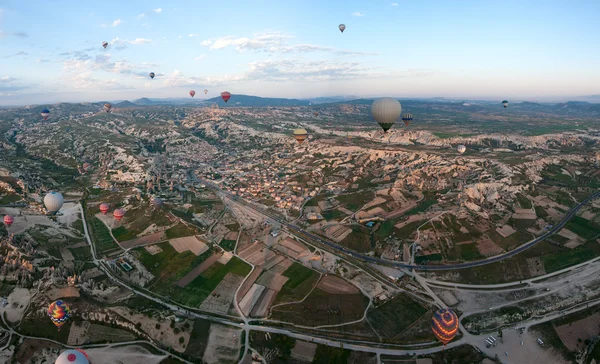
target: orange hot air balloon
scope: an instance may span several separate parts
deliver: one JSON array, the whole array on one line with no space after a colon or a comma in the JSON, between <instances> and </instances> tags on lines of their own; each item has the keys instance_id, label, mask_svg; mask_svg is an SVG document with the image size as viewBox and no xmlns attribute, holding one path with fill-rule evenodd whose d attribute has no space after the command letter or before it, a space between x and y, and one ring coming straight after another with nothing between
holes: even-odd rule
<instances>
[{"instance_id":1,"label":"orange hot air balloon","mask_svg":"<svg viewBox=\"0 0 600 364\"><path fill-rule=\"evenodd\" d=\"M307 131L304 129L295 129L293 133L294 138L298 141L299 144L302 144L303 141L307 139L308 135Z\"/></svg>"},{"instance_id":2,"label":"orange hot air balloon","mask_svg":"<svg viewBox=\"0 0 600 364\"><path fill-rule=\"evenodd\" d=\"M194 90L191 90L189 93L191 97L194 97L196 93Z\"/></svg>"},{"instance_id":3,"label":"orange hot air balloon","mask_svg":"<svg viewBox=\"0 0 600 364\"><path fill-rule=\"evenodd\" d=\"M447 308L444 308L437 311L432 318L432 330L435 336L445 345L454 339L458 331L459 325L459 320L456 314L452 310Z\"/></svg>"},{"instance_id":4,"label":"orange hot air balloon","mask_svg":"<svg viewBox=\"0 0 600 364\"><path fill-rule=\"evenodd\" d=\"M118 221L119 221L123 218L125 214L125 210L124 210L120 208L118 209L116 209L113 213L114 218Z\"/></svg>"},{"instance_id":5,"label":"orange hot air balloon","mask_svg":"<svg viewBox=\"0 0 600 364\"><path fill-rule=\"evenodd\" d=\"M70 310L69 306L63 300L58 300L53 302L48 306L47 313L51 320L54 324L60 330L62 326L66 323L70 316Z\"/></svg>"},{"instance_id":6,"label":"orange hot air balloon","mask_svg":"<svg viewBox=\"0 0 600 364\"><path fill-rule=\"evenodd\" d=\"M4 223L9 227L13 224L14 220L14 217L10 215L5 215L3 219Z\"/></svg>"},{"instance_id":7,"label":"orange hot air balloon","mask_svg":"<svg viewBox=\"0 0 600 364\"><path fill-rule=\"evenodd\" d=\"M317 112L315 112L313 113L316 118L319 114L318 112Z\"/></svg>"},{"instance_id":8,"label":"orange hot air balloon","mask_svg":"<svg viewBox=\"0 0 600 364\"><path fill-rule=\"evenodd\" d=\"M224 91L226 92L222 92L221 95L222 98L227 104L228 100L232 97L231 96L230 92Z\"/></svg>"},{"instance_id":9,"label":"orange hot air balloon","mask_svg":"<svg viewBox=\"0 0 600 364\"><path fill-rule=\"evenodd\" d=\"M110 207L108 203L104 203L100 204L99 208L102 213L105 214L109 211Z\"/></svg>"}]
</instances>

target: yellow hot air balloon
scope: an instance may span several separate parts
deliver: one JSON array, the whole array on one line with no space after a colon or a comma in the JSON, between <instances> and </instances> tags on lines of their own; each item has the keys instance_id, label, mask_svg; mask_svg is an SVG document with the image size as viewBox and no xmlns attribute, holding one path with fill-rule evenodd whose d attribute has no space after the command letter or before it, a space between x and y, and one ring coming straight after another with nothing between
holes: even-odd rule
<instances>
[{"instance_id":1,"label":"yellow hot air balloon","mask_svg":"<svg viewBox=\"0 0 600 364\"><path fill-rule=\"evenodd\" d=\"M298 141L299 144L303 144L301 143L306 139L307 139L308 134L306 130L301 128L302 129L295 129L293 133L294 138Z\"/></svg>"}]
</instances>

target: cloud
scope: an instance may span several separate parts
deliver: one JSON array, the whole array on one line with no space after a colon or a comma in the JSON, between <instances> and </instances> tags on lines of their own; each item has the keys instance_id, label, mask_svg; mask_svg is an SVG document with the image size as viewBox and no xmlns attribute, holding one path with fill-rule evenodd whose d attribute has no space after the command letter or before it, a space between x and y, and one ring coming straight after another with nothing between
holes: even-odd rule
<instances>
[{"instance_id":1,"label":"cloud","mask_svg":"<svg viewBox=\"0 0 600 364\"><path fill-rule=\"evenodd\" d=\"M148 44L154 42L150 39L142 38L136 38L136 39L132 41L128 41L128 43L133 45Z\"/></svg>"},{"instance_id":2,"label":"cloud","mask_svg":"<svg viewBox=\"0 0 600 364\"><path fill-rule=\"evenodd\" d=\"M121 39L120 40L117 36L115 39L111 40L110 44L113 49L117 50L121 50L126 49L128 45L138 45L149 44L153 42L153 40L144 38L137 38L133 40Z\"/></svg>"},{"instance_id":3,"label":"cloud","mask_svg":"<svg viewBox=\"0 0 600 364\"><path fill-rule=\"evenodd\" d=\"M71 59L79 61L85 61L91 59L91 57L87 54L87 50L82 50L80 51L74 51L64 52L57 54L60 56L66 57L67 56L73 56Z\"/></svg>"},{"instance_id":4,"label":"cloud","mask_svg":"<svg viewBox=\"0 0 600 364\"><path fill-rule=\"evenodd\" d=\"M51 60L43 59L37 59L36 62L39 63L49 63L50 61Z\"/></svg>"},{"instance_id":5,"label":"cloud","mask_svg":"<svg viewBox=\"0 0 600 364\"><path fill-rule=\"evenodd\" d=\"M269 32L265 33L257 33L251 38L244 37L238 38L234 36L229 36L213 39L204 40L201 44L203 46L210 46L211 49L223 49L229 47L234 47L239 52L243 52L247 50L267 52L270 53L295 53L318 52L328 52L343 55L370 55L377 54L367 52L344 50L328 47L310 44L301 44L289 45L288 40L294 37L278 32Z\"/></svg>"},{"instance_id":6,"label":"cloud","mask_svg":"<svg viewBox=\"0 0 600 364\"><path fill-rule=\"evenodd\" d=\"M398 6L399 4L395 2L391 3L391 6Z\"/></svg>"},{"instance_id":7,"label":"cloud","mask_svg":"<svg viewBox=\"0 0 600 364\"><path fill-rule=\"evenodd\" d=\"M188 37L197 37L198 35L199 34L190 33L192 34L188 34Z\"/></svg>"},{"instance_id":8,"label":"cloud","mask_svg":"<svg viewBox=\"0 0 600 364\"><path fill-rule=\"evenodd\" d=\"M112 27L116 27L121 24L122 21L119 19L117 19L113 21L112 26Z\"/></svg>"},{"instance_id":9,"label":"cloud","mask_svg":"<svg viewBox=\"0 0 600 364\"><path fill-rule=\"evenodd\" d=\"M145 13L142 13L138 15L137 14L136 19L140 20L144 18L145 17Z\"/></svg>"},{"instance_id":10,"label":"cloud","mask_svg":"<svg viewBox=\"0 0 600 364\"><path fill-rule=\"evenodd\" d=\"M0 78L0 83L4 84L9 83L16 81L16 79L12 77L7 76L3 76L1 77Z\"/></svg>"},{"instance_id":11,"label":"cloud","mask_svg":"<svg viewBox=\"0 0 600 364\"><path fill-rule=\"evenodd\" d=\"M8 96L7 92L17 91L25 89L32 87L32 85L27 85L19 84L17 79L12 77L7 76L4 76L0 77L0 95Z\"/></svg>"},{"instance_id":12,"label":"cloud","mask_svg":"<svg viewBox=\"0 0 600 364\"><path fill-rule=\"evenodd\" d=\"M5 32L0 30L0 38L11 36L22 38L27 38L28 36L28 34L24 32Z\"/></svg>"},{"instance_id":13,"label":"cloud","mask_svg":"<svg viewBox=\"0 0 600 364\"><path fill-rule=\"evenodd\" d=\"M198 61L204 58L205 58L206 55L205 54L201 54L200 56L194 58L194 61Z\"/></svg>"},{"instance_id":14,"label":"cloud","mask_svg":"<svg viewBox=\"0 0 600 364\"><path fill-rule=\"evenodd\" d=\"M28 55L28 53L22 50L18 52L17 53L5 56L2 58L8 58L15 57L24 56L24 57Z\"/></svg>"},{"instance_id":15,"label":"cloud","mask_svg":"<svg viewBox=\"0 0 600 364\"><path fill-rule=\"evenodd\" d=\"M357 17L361 17L365 15L364 13L358 12L353 12L352 15Z\"/></svg>"},{"instance_id":16,"label":"cloud","mask_svg":"<svg viewBox=\"0 0 600 364\"><path fill-rule=\"evenodd\" d=\"M158 9L153 9L153 10L156 14L160 14L162 12L162 8L156 8Z\"/></svg>"},{"instance_id":17,"label":"cloud","mask_svg":"<svg viewBox=\"0 0 600 364\"><path fill-rule=\"evenodd\" d=\"M179 34L178 39L181 39L182 37L182 35L180 35Z\"/></svg>"}]
</instances>

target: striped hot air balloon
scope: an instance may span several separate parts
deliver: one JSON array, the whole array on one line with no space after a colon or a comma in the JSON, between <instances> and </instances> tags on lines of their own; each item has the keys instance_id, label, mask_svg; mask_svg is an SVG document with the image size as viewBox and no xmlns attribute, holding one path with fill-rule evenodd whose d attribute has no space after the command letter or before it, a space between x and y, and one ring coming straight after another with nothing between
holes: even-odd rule
<instances>
[{"instance_id":1,"label":"striped hot air balloon","mask_svg":"<svg viewBox=\"0 0 600 364\"><path fill-rule=\"evenodd\" d=\"M295 129L293 133L294 138L298 141L299 144L302 144L303 141L307 139L308 135L307 131L304 129Z\"/></svg>"},{"instance_id":2,"label":"striped hot air balloon","mask_svg":"<svg viewBox=\"0 0 600 364\"><path fill-rule=\"evenodd\" d=\"M409 126L410 122L414 119L413 118L412 114L408 113L404 113L402 117L402 121L404 122L405 126Z\"/></svg>"},{"instance_id":3,"label":"striped hot air balloon","mask_svg":"<svg viewBox=\"0 0 600 364\"><path fill-rule=\"evenodd\" d=\"M371 113L373 117L384 131L387 132L395 123L399 118L401 114L402 109L401 105L399 101L395 99L387 97L383 97L376 100L372 103L371 109Z\"/></svg>"},{"instance_id":4,"label":"striped hot air balloon","mask_svg":"<svg viewBox=\"0 0 600 364\"><path fill-rule=\"evenodd\" d=\"M502 103L503 107L506 108L507 108L507 107L509 103L507 100L503 100Z\"/></svg>"},{"instance_id":5,"label":"striped hot air balloon","mask_svg":"<svg viewBox=\"0 0 600 364\"><path fill-rule=\"evenodd\" d=\"M13 224L14 220L14 217L10 215L5 215L3 219L3 222L9 227Z\"/></svg>"},{"instance_id":6,"label":"striped hot air balloon","mask_svg":"<svg viewBox=\"0 0 600 364\"><path fill-rule=\"evenodd\" d=\"M125 210L124 210L120 208L118 209L116 209L113 213L114 218L118 221L119 221L123 218L125 214Z\"/></svg>"},{"instance_id":7,"label":"striped hot air balloon","mask_svg":"<svg viewBox=\"0 0 600 364\"><path fill-rule=\"evenodd\" d=\"M435 336L445 345L454 339L458 331L459 325L459 321L457 316L452 310L447 308L444 308L437 311L432 318L432 330Z\"/></svg>"},{"instance_id":8,"label":"striped hot air balloon","mask_svg":"<svg viewBox=\"0 0 600 364\"><path fill-rule=\"evenodd\" d=\"M60 330L62 326L66 323L70 316L70 309L68 305L62 300L58 300L51 303L48 308L47 313L51 320L54 324Z\"/></svg>"},{"instance_id":9,"label":"striped hot air balloon","mask_svg":"<svg viewBox=\"0 0 600 364\"><path fill-rule=\"evenodd\" d=\"M50 112L47 108L45 108L41 111L41 115L43 118L43 120L47 120L49 116Z\"/></svg>"},{"instance_id":10,"label":"striped hot air balloon","mask_svg":"<svg viewBox=\"0 0 600 364\"><path fill-rule=\"evenodd\" d=\"M105 214L109 211L110 207L108 203L101 203L99 207L100 211L104 214Z\"/></svg>"}]
</instances>

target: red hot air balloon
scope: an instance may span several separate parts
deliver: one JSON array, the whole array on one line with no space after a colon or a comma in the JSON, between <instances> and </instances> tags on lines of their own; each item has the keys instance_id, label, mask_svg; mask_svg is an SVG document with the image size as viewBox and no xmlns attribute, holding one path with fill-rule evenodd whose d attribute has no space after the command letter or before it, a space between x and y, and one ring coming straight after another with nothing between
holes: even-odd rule
<instances>
[{"instance_id":1,"label":"red hot air balloon","mask_svg":"<svg viewBox=\"0 0 600 364\"><path fill-rule=\"evenodd\" d=\"M5 215L3 220L5 224L9 227L13 224L14 220L14 217L10 215Z\"/></svg>"},{"instance_id":2,"label":"red hot air balloon","mask_svg":"<svg viewBox=\"0 0 600 364\"><path fill-rule=\"evenodd\" d=\"M109 204L105 203L101 203L103 204L100 204L99 208L102 213L105 214L107 213L110 207Z\"/></svg>"},{"instance_id":3,"label":"red hot air balloon","mask_svg":"<svg viewBox=\"0 0 600 364\"><path fill-rule=\"evenodd\" d=\"M224 91L226 92L222 92L221 95L222 99L227 103L228 101L231 97L231 96L230 92Z\"/></svg>"},{"instance_id":4,"label":"red hot air balloon","mask_svg":"<svg viewBox=\"0 0 600 364\"><path fill-rule=\"evenodd\" d=\"M189 93L191 97L194 97L196 93L194 90L191 90Z\"/></svg>"},{"instance_id":5,"label":"red hot air balloon","mask_svg":"<svg viewBox=\"0 0 600 364\"><path fill-rule=\"evenodd\" d=\"M444 308L437 311L432 318L432 330L435 336L445 345L454 339L458 331L459 325L459 321L457 316L452 310L447 308Z\"/></svg>"},{"instance_id":6,"label":"red hot air balloon","mask_svg":"<svg viewBox=\"0 0 600 364\"><path fill-rule=\"evenodd\" d=\"M125 214L125 210L124 210L120 208L118 209L116 209L113 213L114 218L118 221L119 221L123 218Z\"/></svg>"}]
</instances>

